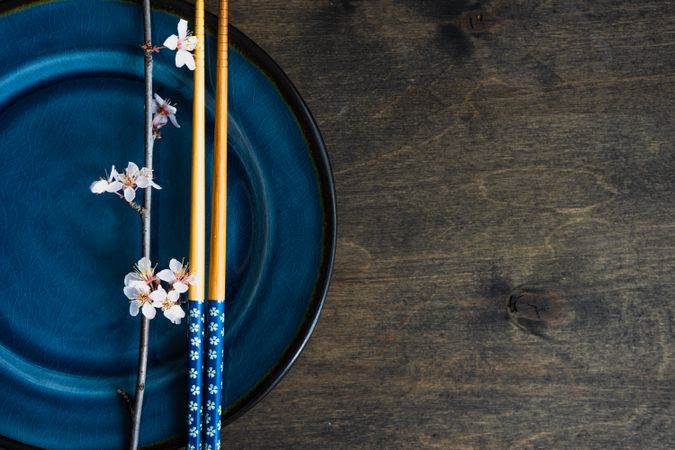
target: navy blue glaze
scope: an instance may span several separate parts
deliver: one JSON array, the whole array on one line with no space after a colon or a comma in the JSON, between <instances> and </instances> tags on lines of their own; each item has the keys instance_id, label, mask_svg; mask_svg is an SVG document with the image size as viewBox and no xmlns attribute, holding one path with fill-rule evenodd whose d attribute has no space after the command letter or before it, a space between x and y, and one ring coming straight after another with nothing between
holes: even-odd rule
<instances>
[{"instance_id":1,"label":"navy blue glaze","mask_svg":"<svg viewBox=\"0 0 675 450\"><path fill-rule=\"evenodd\" d=\"M205 302L201 300L189 300L186 317L188 329L188 336L189 344L187 357L188 361L187 412L186 416L187 424L187 441L186 450L198 450L202 448L204 390L203 385L203 360L205 345L204 339L205 317Z\"/></svg>"},{"instance_id":2,"label":"navy blue glaze","mask_svg":"<svg viewBox=\"0 0 675 450\"><path fill-rule=\"evenodd\" d=\"M128 427L125 409L114 390L134 390L139 321L128 316L128 304L122 293L122 279L140 255L140 224L134 212L113 195L94 196L87 186L113 164L122 169L128 161L142 162L143 83L141 11L136 4L96 0L69 0L35 5L0 16L0 52L7 62L0 67L0 283L4 288L0 303L0 436L31 445L50 448L122 448ZM251 405L276 383L295 359L312 330L326 292L333 259L335 207L330 170L320 137L306 108L280 70L246 38L234 31L230 59L228 254L228 306L224 344L223 421L231 420ZM181 129L165 128L155 151L156 181L163 187L153 198L153 260L165 267L171 257L187 257L192 73L173 67L173 54L166 50L156 56L155 91L178 104ZM187 382L187 325L175 326L159 315L151 324L151 346L141 444L184 441ZM175 32L177 15L157 10L153 16L156 42ZM207 80L207 128L213 129L213 72ZM166 4L189 19L193 13L180 4ZM208 63L213 61L214 40L208 40Z\"/></svg>"},{"instance_id":3,"label":"navy blue glaze","mask_svg":"<svg viewBox=\"0 0 675 450\"><path fill-rule=\"evenodd\" d=\"M203 399L204 412L203 435L203 450L220 450L220 440L222 405L222 398L221 393L224 386L223 373L224 363L223 358L218 356L223 355L223 337L225 333L224 323L225 319L225 301L209 300L206 306L205 323L205 330L206 340L205 344L206 352L204 360Z\"/></svg>"}]
</instances>

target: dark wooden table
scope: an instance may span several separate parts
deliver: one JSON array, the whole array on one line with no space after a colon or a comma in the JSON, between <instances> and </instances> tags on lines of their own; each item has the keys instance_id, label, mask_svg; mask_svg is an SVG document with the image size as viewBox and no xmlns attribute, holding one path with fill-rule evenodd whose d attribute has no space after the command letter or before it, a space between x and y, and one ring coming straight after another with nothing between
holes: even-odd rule
<instances>
[{"instance_id":1,"label":"dark wooden table","mask_svg":"<svg viewBox=\"0 0 675 450\"><path fill-rule=\"evenodd\" d=\"M224 430L224 449L608 448L663 449L675 447L675 152L675 5L672 1L495 0L486 2L426 0L249 0L231 3L231 21L264 48L291 77L317 119L332 159L338 198L339 230L333 283L320 322L306 350L281 384L249 413Z\"/></svg>"}]
</instances>

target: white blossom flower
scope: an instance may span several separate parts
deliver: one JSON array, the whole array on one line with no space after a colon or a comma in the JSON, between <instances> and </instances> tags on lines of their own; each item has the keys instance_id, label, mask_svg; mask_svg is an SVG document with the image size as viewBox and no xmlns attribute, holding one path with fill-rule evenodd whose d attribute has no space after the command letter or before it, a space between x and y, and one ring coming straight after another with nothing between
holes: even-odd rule
<instances>
[{"instance_id":1,"label":"white blossom flower","mask_svg":"<svg viewBox=\"0 0 675 450\"><path fill-rule=\"evenodd\" d=\"M191 427L189 431L189 435L192 437L197 437L198 433L198 431L196 427Z\"/></svg>"},{"instance_id":2,"label":"white blossom flower","mask_svg":"<svg viewBox=\"0 0 675 450\"><path fill-rule=\"evenodd\" d=\"M211 309L210 307L210 315L213 317L217 316L218 312L217 308L216 307L212 307Z\"/></svg>"},{"instance_id":3,"label":"white blossom flower","mask_svg":"<svg viewBox=\"0 0 675 450\"><path fill-rule=\"evenodd\" d=\"M205 422L208 426L209 423L210 425L211 419L210 415L205 415Z\"/></svg>"},{"instance_id":4,"label":"white blossom flower","mask_svg":"<svg viewBox=\"0 0 675 450\"><path fill-rule=\"evenodd\" d=\"M153 181L153 170L143 167L140 171L139 175L136 181L137 186L140 188L148 188L153 187L159 190L162 188Z\"/></svg>"},{"instance_id":5,"label":"white blossom flower","mask_svg":"<svg viewBox=\"0 0 675 450\"><path fill-rule=\"evenodd\" d=\"M150 297L153 301L153 306L162 309L165 317L175 324L180 324L181 319L185 317L185 313L178 303L180 294L174 290L169 291L168 293L160 286L150 294Z\"/></svg>"},{"instance_id":6,"label":"white blossom flower","mask_svg":"<svg viewBox=\"0 0 675 450\"><path fill-rule=\"evenodd\" d=\"M212 384L210 384L208 388L208 393L214 395L218 393L218 388L216 385Z\"/></svg>"},{"instance_id":7,"label":"white blossom flower","mask_svg":"<svg viewBox=\"0 0 675 450\"><path fill-rule=\"evenodd\" d=\"M192 385L191 388L191 394L194 395L198 395L199 393L199 387L195 385ZM196 411L196 410L197 409L193 410Z\"/></svg>"},{"instance_id":8,"label":"white blossom flower","mask_svg":"<svg viewBox=\"0 0 675 450\"><path fill-rule=\"evenodd\" d=\"M163 312L164 316L174 324L181 324L181 319L185 317L185 313L181 306L177 304L175 304L168 309ZM174 290L170 292L175 292Z\"/></svg>"},{"instance_id":9,"label":"white blossom flower","mask_svg":"<svg viewBox=\"0 0 675 450\"><path fill-rule=\"evenodd\" d=\"M177 128L181 128L175 117L177 110L175 106L155 93L153 101L152 100L151 110L154 115L152 123L154 129L158 130L166 125L170 121Z\"/></svg>"},{"instance_id":10,"label":"white blossom flower","mask_svg":"<svg viewBox=\"0 0 675 450\"><path fill-rule=\"evenodd\" d=\"M134 267L134 271L127 274L124 279L124 283L125 287L132 287L140 285L149 285L156 279L154 273L155 269L152 264L149 258L145 257L139 259Z\"/></svg>"},{"instance_id":11,"label":"white blossom flower","mask_svg":"<svg viewBox=\"0 0 675 450\"><path fill-rule=\"evenodd\" d=\"M187 418L187 424L191 426L194 421L194 417L192 415L188 415Z\"/></svg>"},{"instance_id":12,"label":"white blossom flower","mask_svg":"<svg viewBox=\"0 0 675 450\"><path fill-rule=\"evenodd\" d=\"M196 401L190 401L189 404L189 410L193 412L197 411L198 407L198 405Z\"/></svg>"},{"instance_id":13,"label":"white blossom flower","mask_svg":"<svg viewBox=\"0 0 675 450\"><path fill-rule=\"evenodd\" d=\"M90 189L92 193L99 194L106 192L113 193L119 191L123 187L121 182L117 181L116 177L118 174L116 170L114 164L107 179L101 178L90 185Z\"/></svg>"},{"instance_id":14,"label":"white blossom flower","mask_svg":"<svg viewBox=\"0 0 675 450\"><path fill-rule=\"evenodd\" d=\"M201 339L197 337L193 337L191 340L191 344L194 346L199 346L201 343Z\"/></svg>"},{"instance_id":15,"label":"white blossom flower","mask_svg":"<svg viewBox=\"0 0 675 450\"><path fill-rule=\"evenodd\" d=\"M198 372L195 368L191 368L189 372L189 377L192 378L197 378Z\"/></svg>"},{"instance_id":16,"label":"white blossom flower","mask_svg":"<svg viewBox=\"0 0 675 450\"><path fill-rule=\"evenodd\" d=\"M171 259L169 265L169 269L165 269L159 272L157 275L159 279L168 283L171 283L174 289L181 294L187 292L189 285L195 284L195 277L190 273L188 264L184 265L176 259Z\"/></svg>"},{"instance_id":17,"label":"white blossom flower","mask_svg":"<svg viewBox=\"0 0 675 450\"><path fill-rule=\"evenodd\" d=\"M215 428L213 426L209 426L207 429L206 434L210 437L216 436L215 435Z\"/></svg>"},{"instance_id":18,"label":"white blossom flower","mask_svg":"<svg viewBox=\"0 0 675 450\"><path fill-rule=\"evenodd\" d=\"M200 311L196 308L192 308L190 311L190 316L194 318L196 318L200 316Z\"/></svg>"},{"instance_id":19,"label":"white blossom flower","mask_svg":"<svg viewBox=\"0 0 675 450\"><path fill-rule=\"evenodd\" d=\"M211 367L209 367L207 373L209 378L211 378L215 377L215 369Z\"/></svg>"},{"instance_id":20,"label":"white blossom flower","mask_svg":"<svg viewBox=\"0 0 675 450\"><path fill-rule=\"evenodd\" d=\"M225 313L221 314L219 318L220 322L224 322L225 320L225 314L223 314Z\"/></svg>"},{"instance_id":21,"label":"white blossom flower","mask_svg":"<svg viewBox=\"0 0 675 450\"><path fill-rule=\"evenodd\" d=\"M191 350L190 353L190 359L193 360L193 361L198 359L199 357L199 353L195 350Z\"/></svg>"},{"instance_id":22,"label":"white blossom flower","mask_svg":"<svg viewBox=\"0 0 675 450\"><path fill-rule=\"evenodd\" d=\"M187 446L187 450L197 450L193 444L188 444ZM192 423L192 416L188 416L188 425L191 425Z\"/></svg>"},{"instance_id":23,"label":"white blossom flower","mask_svg":"<svg viewBox=\"0 0 675 450\"><path fill-rule=\"evenodd\" d=\"M216 359L217 355L217 352L214 350L210 350L209 349L208 354L209 359Z\"/></svg>"},{"instance_id":24,"label":"white blossom flower","mask_svg":"<svg viewBox=\"0 0 675 450\"><path fill-rule=\"evenodd\" d=\"M212 331L216 331L218 328L218 324L214 322L210 322L212 323L209 323L209 330Z\"/></svg>"},{"instance_id":25,"label":"white blossom flower","mask_svg":"<svg viewBox=\"0 0 675 450\"><path fill-rule=\"evenodd\" d=\"M214 346L219 344L220 340L217 336L212 336L209 341L211 345L215 345Z\"/></svg>"},{"instance_id":26,"label":"white blossom flower","mask_svg":"<svg viewBox=\"0 0 675 450\"><path fill-rule=\"evenodd\" d=\"M188 23L185 19L180 19L177 28L178 35L171 35L164 41L163 46L171 50L176 50L175 63L178 68L186 65L190 71L195 69L195 61L191 52L195 49L198 41L196 37L188 34Z\"/></svg>"},{"instance_id":27,"label":"white blossom flower","mask_svg":"<svg viewBox=\"0 0 675 450\"><path fill-rule=\"evenodd\" d=\"M198 332L200 327L198 323L192 323L191 325L190 323L189 331L192 332Z\"/></svg>"},{"instance_id":28,"label":"white blossom flower","mask_svg":"<svg viewBox=\"0 0 675 450\"><path fill-rule=\"evenodd\" d=\"M215 409L215 402L211 400L208 400L207 403L206 408L207 406L207 410L211 411Z\"/></svg>"},{"instance_id":29,"label":"white blossom flower","mask_svg":"<svg viewBox=\"0 0 675 450\"><path fill-rule=\"evenodd\" d=\"M124 173L115 173L115 179L122 184L124 199L128 202L134 201L136 195L136 191L139 187L142 188L153 187L160 190L162 188L153 182L152 181L152 174L150 170L146 168L140 169L134 162L129 162L127 167ZM150 178L148 181L148 175Z\"/></svg>"},{"instance_id":30,"label":"white blossom flower","mask_svg":"<svg viewBox=\"0 0 675 450\"><path fill-rule=\"evenodd\" d=\"M204 450L213 450L212 445L208 443L204 443Z\"/></svg>"},{"instance_id":31,"label":"white blossom flower","mask_svg":"<svg viewBox=\"0 0 675 450\"><path fill-rule=\"evenodd\" d=\"M155 318L156 311L153 305L153 301L150 297L151 294L149 286L139 284L132 286L125 286L123 290L125 295L130 299L130 307L129 311L131 316L137 316L140 309L146 318L151 319Z\"/></svg>"},{"instance_id":32,"label":"white blossom flower","mask_svg":"<svg viewBox=\"0 0 675 450\"><path fill-rule=\"evenodd\" d=\"M127 202L132 202L135 198L135 193L137 188L136 184L136 180L140 172L138 166L134 162L129 162L124 174L118 174L116 178L123 186L124 197Z\"/></svg>"}]
</instances>

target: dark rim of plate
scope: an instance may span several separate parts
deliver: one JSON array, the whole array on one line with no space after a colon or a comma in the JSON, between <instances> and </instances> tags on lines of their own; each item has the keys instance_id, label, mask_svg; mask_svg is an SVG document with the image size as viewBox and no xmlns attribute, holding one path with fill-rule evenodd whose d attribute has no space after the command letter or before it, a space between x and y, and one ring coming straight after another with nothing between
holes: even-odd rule
<instances>
[{"instance_id":1,"label":"dark rim of plate","mask_svg":"<svg viewBox=\"0 0 675 450\"><path fill-rule=\"evenodd\" d=\"M230 24L230 46L236 49L263 72L276 88L296 118L309 150L310 157L313 162L322 199L324 212L323 216L324 238L319 274L303 321L300 325L296 334L274 366L256 384L253 388L226 411L222 420L224 426L233 422L268 394L286 374L297 359L308 341L316 325L328 291L335 257L337 218L336 213L336 198L331 166L323 139L312 115L296 88L276 62L263 50L242 32ZM195 6L183 0L153 0L153 9L162 10L183 17L193 17ZM52 0L5 0L0 6L0 15L4 15L13 11L43 3L47 3ZM164 441L142 447L147 450L174 449L185 445L185 440L179 437L173 437ZM0 448L11 450L33 450L37 448L0 436ZM217 30L217 16L207 11L205 18L207 31ZM140 3L140 0L135 0L130 3Z\"/></svg>"}]
</instances>

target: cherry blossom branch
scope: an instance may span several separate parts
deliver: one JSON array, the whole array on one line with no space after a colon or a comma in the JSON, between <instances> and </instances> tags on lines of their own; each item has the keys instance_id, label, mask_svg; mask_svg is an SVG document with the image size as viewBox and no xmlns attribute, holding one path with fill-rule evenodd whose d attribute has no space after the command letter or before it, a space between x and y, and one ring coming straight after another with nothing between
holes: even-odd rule
<instances>
[{"instance_id":1,"label":"cherry blossom branch","mask_svg":"<svg viewBox=\"0 0 675 450\"><path fill-rule=\"evenodd\" d=\"M134 202L129 202L129 206L142 216L145 214L145 209L141 206L138 204Z\"/></svg>"},{"instance_id":2,"label":"cherry blossom branch","mask_svg":"<svg viewBox=\"0 0 675 450\"><path fill-rule=\"evenodd\" d=\"M117 393L122 400L124 401L125 405L127 408L130 415L132 414L132 400L129 394L124 390L118 387L117 392Z\"/></svg>"},{"instance_id":3,"label":"cherry blossom branch","mask_svg":"<svg viewBox=\"0 0 675 450\"><path fill-rule=\"evenodd\" d=\"M153 158L153 147L154 141L152 121L153 117L152 107L153 89L152 70L153 72L151 17L151 9L150 0L143 0L144 34L144 40L150 48L146 48L144 54L145 98L145 167L152 172ZM138 449L143 404L147 372L149 329L149 319L141 313L141 323L136 391L133 401L129 442L129 449L134 450ZM144 257L150 258L152 189L145 189L144 206L141 213L142 227L142 252Z\"/></svg>"},{"instance_id":4,"label":"cherry blossom branch","mask_svg":"<svg viewBox=\"0 0 675 450\"><path fill-rule=\"evenodd\" d=\"M142 206L137 203L133 201L127 202L123 195L118 192L114 193L122 200L128 203L129 206L143 217L145 210Z\"/></svg>"},{"instance_id":5,"label":"cherry blossom branch","mask_svg":"<svg viewBox=\"0 0 675 450\"><path fill-rule=\"evenodd\" d=\"M91 183L90 191L95 194L112 193L128 204L141 217L142 241L142 257L135 266L135 271L125 276L123 292L129 300L129 314L134 317L142 310L139 345L137 379L133 399L125 390L117 389L118 394L125 403L130 415L129 449L134 450L138 448L143 405L147 374L149 330L149 321L156 316L156 309L160 309L168 320L178 325L185 316L181 303L181 297L195 281L186 263L171 258L168 269L162 270L155 275L155 268L150 261L151 233L152 190L162 188L153 181L153 149L155 140L161 138L160 129L170 123L177 128L181 128L175 116L177 112L175 105L153 92L153 54L165 48L176 52L176 68L185 67L194 71L195 63L192 53L197 43L196 37L189 34L186 20L180 19L177 26L178 35L170 35L161 46L153 46L151 32L151 9L150 0L143 0L145 41L140 47L144 50L145 107L144 130L144 144L145 166L141 168L129 161L125 170L119 173L113 165L108 175ZM135 201L139 189L143 190L144 198L142 206ZM161 281L169 288L167 292Z\"/></svg>"}]
</instances>

